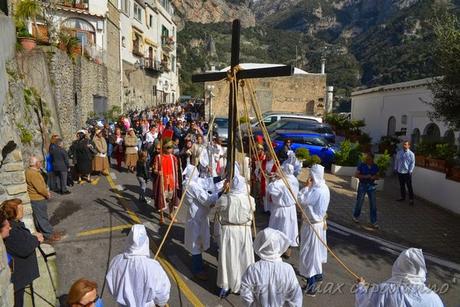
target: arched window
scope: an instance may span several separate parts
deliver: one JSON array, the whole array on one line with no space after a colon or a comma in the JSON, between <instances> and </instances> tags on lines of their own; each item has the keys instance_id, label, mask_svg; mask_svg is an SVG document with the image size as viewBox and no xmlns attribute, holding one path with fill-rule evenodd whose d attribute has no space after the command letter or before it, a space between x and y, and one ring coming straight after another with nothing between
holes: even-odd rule
<instances>
[{"instance_id":1,"label":"arched window","mask_svg":"<svg viewBox=\"0 0 460 307\"><path fill-rule=\"evenodd\" d=\"M76 36L83 45L94 44L95 42L95 30L93 26L87 21L83 19L77 18L69 18L64 21L61 25L61 29L70 31L74 35Z\"/></svg>"},{"instance_id":2,"label":"arched window","mask_svg":"<svg viewBox=\"0 0 460 307\"><path fill-rule=\"evenodd\" d=\"M430 123L425 127L424 134L424 140L428 141L429 142L435 141L439 141L439 140L441 136L439 127L434 123Z\"/></svg>"},{"instance_id":3,"label":"arched window","mask_svg":"<svg viewBox=\"0 0 460 307\"><path fill-rule=\"evenodd\" d=\"M453 130L451 129L450 129L446 131L444 135L444 141L450 144L455 144L455 134Z\"/></svg>"},{"instance_id":4,"label":"arched window","mask_svg":"<svg viewBox=\"0 0 460 307\"><path fill-rule=\"evenodd\" d=\"M315 109L315 101L311 100L308 103L307 101L306 108L306 113L309 115L314 115Z\"/></svg>"},{"instance_id":5,"label":"arched window","mask_svg":"<svg viewBox=\"0 0 460 307\"><path fill-rule=\"evenodd\" d=\"M387 136L394 136L396 132L396 118L393 116L391 116L388 120L387 132Z\"/></svg>"},{"instance_id":6,"label":"arched window","mask_svg":"<svg viewBox=\"0 0 460 307\"><path fill-rule=\"evenodd\" d=\"M412 133L411 138L411 144L415 147L419 144L421 135L420 130L417 128L415 128Z\"/></svg>"}]
</instances>

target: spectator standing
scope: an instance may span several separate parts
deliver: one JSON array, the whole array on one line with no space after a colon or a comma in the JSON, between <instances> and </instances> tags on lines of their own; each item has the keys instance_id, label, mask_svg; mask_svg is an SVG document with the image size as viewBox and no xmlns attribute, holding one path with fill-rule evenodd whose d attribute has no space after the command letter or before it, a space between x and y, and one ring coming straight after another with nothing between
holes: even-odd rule
<instances>
[{"instance_id":1,"label":"spectator standing","mask_svg":"<svg viewBox=\"0 0 460 307\"><path fill-rule=\"evenodd\" d=\"M278 151L277 155L280 163L281 164L288 159L288 155L291 150L291 143L292 143L290 139L286 139L284 142L283 148L279 151Z\"/></svg>"},{"instance_id":2,"label":"spectator standing","mask_svg":"<svg viewBox=\"0 0 460 307\"><path fill-rule=\"evenodd\" d=\"M369 200L370 208L370 216L371 228L378 229L377 218L376 195L376 187L375 180L379 179L378 174L379 170L378 166L374 162L374 158L372 153L368 153L366 156L365 162L360 163L358 167L355 175L359 180L359 184L357 194L357 198L353 214L353 222L359 223L358 219L361 213L361 209L366 195L367 194Z\"/></svg>"},{"instance_id":3,"label":"spectator standing","mask_svg":"<svg viewBox=\"0 0 460 307\"><path fill-rule=\"evenodd\" d=\"M170 282L165 272L158 262L150 258L149 239L144 225L137 224L132 226L131 230L128 237L127 248L124 253L119 254L112 259L106 278L108 289L120 306L132 307L155 306L165 306L169 300L170 294Z\"/></svg>"},{"instance_id":4,"label":"spectator standing","mask_svg":"<svg viewBox=\"0 0 460 307\"><path fill-rule=\"evenodd\" d=\"M151 203L145 198L146 186L148 180L147 153L146 151L141 151L139 154L139 158L136 165L136 176L140 186L139 202L140 201L147 203Z\"/></svg>"},{"instance_id":5,"label":"spectator standing","mask_svg":"<svg viewBox=\"0 0 460 307\"><path fill-rule=\"evenodd\" d=\"M117 165L118 171L121 171L121 165L123 160L124 152L124 141L121 133L121 129L116 127L114 137L114 146L113 153L117 162Z\"/></svg>"},{"instance_id":6,"label":"spectator standing","mask_svg":"<svg viewBox=\"0 0 460 307\"><path fill-rule=\"evenodd\" d=\"M34 156L32 156L29 161L29 167L25 173L28 194L31 201L31 205L33 213L34 220L38 230L43 234L48 243L52 243L60 240L62 236L58 233L54 233L48 217L47 208L47 201L50 197L50 193L47 187L40 171L41 165L41 161Z\"/></svg>"},{"instance_id":7,"label":"spectator standing","mask_svg":"<svg viewBox=\"0 0 460 307\"><path fill-rule=\"evenodd\" d=\"M4 240L9 236L11 228L10 224L4 212L0 208L0 284L4 285L8 285L0 290L0 306L5 306L5 307L13 305L13 293L14 293L11 282L10 258L7 253L6 248L4 244Z\"/></svg>"},{"instance_id":8,"label":"spectator standing","mask_svg":"<svg viewBox=\"0 0 460 307\"><path fill-rule=\"evenodd\" d=\"M39 277L39 269L35 250L44 239L41 233L32 234L26 227L24 223L20 221L24 216L22 201L19 199L13 199L2 202L1 210L8 220L11 226L10 234L5 240L5 244L7 251L13 258L12 282L14 287L14 307L20 307L24 306L24 297L25 287L29 285Z\"/></svg>"},{"instance_id":9,"label":"spectator standing","mask_svg":"<svg viewBox=\"0 0 460 307\"><path fill-rule=\"evenodd\" d=\"M126 149L125 152L125 160L126 166L130 172L134 172L136 166L138 155L137 143L137 138L136 136L133 128L129 128L127 134L124 139L124 144Z\"/></svg>"},{"instance_id":10,"label":"spectator standing","mask_svg":"<svg viewBox=\"0 0 460 307\"><path fill-rule=\"evenodd\" d=\"M72 193L67 189L67 179L70 167L69 158L67 151L63 147L63 139L56 139L55 146L51 149L50 154L52 158L53 167L56 181L56 183L60 183L57 186L59 189L60 194L68 194Z\"/></svg>"},{"instance_id":11,"label":"spectator standing","mask_svg":"<svg viewBox=\"0 0 460 307\"><path fill-rule=\"evenodd\" d=\"M97 290L97 283L93 281L87 279L81 278L74 283L71 287L68 294L67 302L70 307L103 307L102 299L98 297Z\"/></svg>"},{"instance_id":12,"label":"spectator standing","mask_svg":"<svg viewBox=\"0 0 460 307\"><path fill-rule=\"evenodd\" d=\"M90 175L92 167L93 152L92 149L95 150L91 144L90 144L89 140L86 135L86 131L80 130L78 133L78 140L74 147L74 151L76 162L76 169L78 174L79 182L83 179L87 181L87 182L91 182L91 177Z\"/></svg>"},{"instance_id":13,"label":"spectator standing","mask_svg":"<svg viewBox=\"0 0 460 307\"><path fill-rule=\"evenodd\" d=\"M414 153L410 149L410 144L407 140L403 144L403 149L397 152L395 163L395 171L397 171L400 187L401 198L397 201L405 201L406 197L406 185L408 190L409 195L409 199L410 205L414 205L414 196L412 184L412 174L415 167L415 157Z\"/></svg>"},{"instance_id":14,"label":"spectator standing","mask_svg":"<svg viewBox=\"0 0 460 307\"><path fill-rule=\"evenodd\" d=\"M107 143L104 137L103 136L102 130L97 129L93 138L93 142L95 146L96 152L95 156L92 163L92 168L94 172L101 173L104 175L108 175L109 173L109 165L107 157Z\"/></svg>"},{"instance_id":15,"label":"spectator standing","mask_svg":"<svg viewBox=\"0 0 460 307\"><path fill-rule=\"evenodd\" d=\"M50 139L50 144L48 150L48 155L45 157L46 161L46 166L45 164L47 175L47 182L48 186L51 191L57 191L57 179L54 172L53 161L53 159L51 153L55 148L56 147L56 143L59 138L58 134L53 134Z\"/></svg>"}]
</instances>

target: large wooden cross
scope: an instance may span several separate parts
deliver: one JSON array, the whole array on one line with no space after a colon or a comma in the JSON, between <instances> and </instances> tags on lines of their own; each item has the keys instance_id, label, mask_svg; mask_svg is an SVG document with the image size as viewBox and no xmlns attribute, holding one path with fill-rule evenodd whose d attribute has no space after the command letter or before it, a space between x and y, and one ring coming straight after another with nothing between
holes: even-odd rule
<instances>
[{"instance_id":1,"label":"large wooden cross","mask_svg":"<svg viewBox=\"0 0 460 307\"><path fill-rule=\"evenodd\" d=\"M294 71L294 67L289 65L287 66L278 66L265 68L242 70L235 70L240 63L240 35L241 29L240 20L237 19L233 21L232 32L231 59L231 66L229 72L212 72L195 75L192 76L192 82L200 82L217 81L225 79L229 73L232 77L235 73L236 79L236 83L230 82L229 105L228 109L229 123L228 127L227 158L226 172L227 178L230 182L233 178L235 161L236 150L235 134L238 128L237 102L234 93L238 93L238 89L233 87L238 87L238 81L243 79L288 76L292 75Z\"/></svg>"}]
</instances>

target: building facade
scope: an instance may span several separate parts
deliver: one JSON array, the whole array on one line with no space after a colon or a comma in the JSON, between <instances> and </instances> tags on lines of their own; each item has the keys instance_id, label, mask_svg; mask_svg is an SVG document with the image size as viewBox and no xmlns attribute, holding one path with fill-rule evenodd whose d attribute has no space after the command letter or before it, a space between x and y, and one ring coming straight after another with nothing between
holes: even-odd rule
<instances>
[{"instance_id":1,"label":"building facade","mask_svg":"<svg viewBox=\"0 0 460 307\"><path fill-rule=\"evenodd\" d=\"M137 109L164 103L174 103L179 96L178 73L176 58L176 33L177 27L173 19L174 13L174 8L169 0L158 1L154 0L145 1L137 0L119 0L121 32L121 53L123 69L123 97L125 109Z\"/></svg>"},{"instance_id":2,"label":"building facade","mask_svg":"<svg viewBox=\"0 0 460 307\"><path fill-rule=\"evenodd\" d=\"M399 83L371 88L353 92L352 95L352 119L365 120L366 125L364 129L372 138L374 142L378 142L382 136L394 136L398 135L402 139L411 141L415 146L423 139L435 140L444 138L444 140L454 144L459 144L459 140L460 132L450 129L443 122L433 121L429 118L429 113L432 109L428 103L433 100L433 95L428 86L433 79L430 78L412 81Z\"/></svg>"},{"instance_id":3,"label":"building facade","mask_svg":"<svg viewBox=\"0 0 460 307\"><path fill-rule=\"evenodd\" d=\"M308 73L296 67L292 76L255 79L251 79L256 98L262 112L270 111L285 112L298 112L308 115L323 116L325 112L326 96L326 74L320 74ZM207 93L207 105L206 111L208 114L210 97L212 95L212 113L217 116L227 116L228 112L228 94L229 88L224 80L216 82L206 82L205 89L212 88L212 93ZM243 69L252 69L273 67L280 65L274 64L258 64L246 63L239 66ZM228 71L228 67L220 71ZM250 112L250 116L254 116L254 113Z\"/></svg>"}]
</instances>

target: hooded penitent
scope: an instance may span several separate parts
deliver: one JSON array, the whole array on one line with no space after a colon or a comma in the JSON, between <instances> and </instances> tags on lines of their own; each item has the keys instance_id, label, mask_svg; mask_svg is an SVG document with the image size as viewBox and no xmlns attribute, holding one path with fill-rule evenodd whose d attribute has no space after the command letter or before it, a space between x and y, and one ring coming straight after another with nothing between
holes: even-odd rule
<instances>
[{"instance_id":1,"label":"hooded penitent","mask_svg":"<svg viewBox=\"0 0 460 307\"><path fill-rule=\"evenodd\" d=\"M150 306L149 304L154 304L162 306L168 302L170 290L170 282L165 272L158 262L150 258L149 239L144 225L133 225L127 240L127 246L125 252L114 257L111 262L106 278L109 290L117 302L122 306L129 306L133 307L142 306Z\"/></svg>"}]
</instances>

